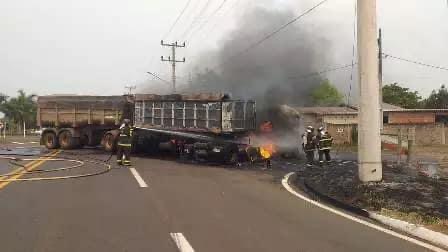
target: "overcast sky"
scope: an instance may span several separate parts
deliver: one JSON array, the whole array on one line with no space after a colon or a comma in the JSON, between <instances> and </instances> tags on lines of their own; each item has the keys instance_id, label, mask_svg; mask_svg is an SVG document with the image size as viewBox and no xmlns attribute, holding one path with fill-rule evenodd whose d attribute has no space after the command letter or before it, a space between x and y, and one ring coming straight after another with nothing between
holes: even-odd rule
<instances>
[{"instance_id":1,"label":"overcast sky","mask_svg":"<svg viewBox=\"0 0 448 252\"><path fill-rule=\"evenodd\" d=\"M169 80L170 66L165 62L160 62L160 55L168 56L170 52L168 48L160 46L160 41L188 0L132 0L126 1L104 0L0 0L0 91L12 96L20 88L39 94L122 94L126 85L138 85L148 82L162 86L167 86L144 73L152 71ZM379 25L384 29L384 52L397 56L420 61L430 64L448 67L448 8L446 0L378 0ZM210 18L213 11L221 4L223 0L192 0L184 14L169 36L165 38L168 43L174 39L182 41L187 38L187 48L177 50L178 57L187 57L187 63L178 65L179 82L186 82L188 74L201 52L212 50L219 45L229 31L236 25L234 21L249 5L260 4L258 0L226 0L220 10ZM331 48L322 49L331 54L332 62L321 69L351 63L352 56L354 0L331 0L300 22L310 27L331 43ZM384 83L398 82L425 95L442 84L448 84L448 71L439 71L385 58ZM263 3L273 8L290 8L299 14L319 0L272 0ZM343 90L348 90L350 70L327 74ZM202 18L197 19L198 13L208 1L210 6L204 9ZM181 36L192 23L194 33Z\"/></svg>"}]
</instances>

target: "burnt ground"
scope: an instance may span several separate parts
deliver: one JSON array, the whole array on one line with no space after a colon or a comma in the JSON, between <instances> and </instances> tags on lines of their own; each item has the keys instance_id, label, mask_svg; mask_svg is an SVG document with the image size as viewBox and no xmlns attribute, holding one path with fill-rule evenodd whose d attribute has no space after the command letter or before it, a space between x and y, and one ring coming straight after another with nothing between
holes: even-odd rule
<instances>
[{"instance_id":1,"label":"burnt ground","mask_svg":"<svg viewBox=\"0 0 448 252\"><path fill-rule=\"evenodd\" d=\"M320 193L347 204L364 209L378 212L417 224L421 224L443 232L448 233L448 178L436 174L432 177L428 177L428 169L420 167L414 166L399 165L390 163L383 163L383 181L379 183L362 184L358 179L357 168L356 162L344 161L346 162L339 161L328 166L320 167L316 166L299 173L299 175L304 181L307 186Z\"/></svg>"}]
</instances>

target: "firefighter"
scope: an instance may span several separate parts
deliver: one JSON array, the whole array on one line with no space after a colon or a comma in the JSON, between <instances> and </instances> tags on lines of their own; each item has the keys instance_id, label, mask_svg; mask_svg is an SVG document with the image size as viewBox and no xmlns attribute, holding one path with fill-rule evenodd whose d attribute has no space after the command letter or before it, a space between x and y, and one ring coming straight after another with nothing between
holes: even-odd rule
<instances>
[{"instance_id":1,"label":"firefighter","mask_svg":"<svg viewBox=\"0 0 448 252\"><path fill-rule=\"evenodd\" d=\"M306 129L306 134L305 132L302 136L302 142L303 140L302 146L304 151L306 155L307 162L306 166L310 167L313 165L314 159L314 152L316 147L315 144L314 128L312 126L308 126Z\"/></svg>"},{"instance_id":2,"label":"firefighter","mask_svg":"<svg viewBox=\"0 0 448 252\"><path fill-rule=\"evenodd\" d=\"M323 157L325 154L325 159L327 163L331 162L331 158L330 153L332 147L333 139L329 133L324 130L324 127L319 127L317 136L316 136L318 152L319 156L319 163L321 166L324 162Z\"/></svg>"},{"instance_id":3,"label":"firefighter","mask_svg":"<svg viewBox=\"0 0 448 252\"><path fill-rule=\"evenodd\" d=\"M125 119L124 118L123 123L120 127L120 134L118 139L117 150L117 164L122 165L128 166L132 164L130 162L130 158L132 143L133 129L131 125L130 126L130 121L129 119Z\"/></svg>"}]
</instances>

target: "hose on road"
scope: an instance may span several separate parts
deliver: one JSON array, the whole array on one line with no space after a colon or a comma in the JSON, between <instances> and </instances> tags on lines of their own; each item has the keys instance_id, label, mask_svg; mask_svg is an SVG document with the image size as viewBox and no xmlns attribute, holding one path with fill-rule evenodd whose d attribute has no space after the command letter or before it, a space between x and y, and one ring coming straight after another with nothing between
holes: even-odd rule
<instances>
[{"instance_id":1,"label":"hose on road","mask_svg":"<svg viewBox=\"0 0 448 252\"><path fill-rule=\"evenodd\" d=\"M44 155L36 158L24 158L24 159L11 156L0 156L0 159L7 159L13 165L19 166L23 169L18 171L2 174L0 174L0 182L28 181L56 180L78 178L94 176L104 174L111 170L111 165L105 162L100 162L92 160L82 160L62 158L52 158ZM61 176L45 177L21 178L9 178L12 176L19 174L31 174L52 172L61 171L77 168L84 166L87 163L89 163L97 165L104 166L104 168L97 172L74 175ZM27 170L26 166L18 163L15 161L54 161L62 161L76 163L78 163L74 165L45 170L45 169Z\"/></svg>"}]
</instances>

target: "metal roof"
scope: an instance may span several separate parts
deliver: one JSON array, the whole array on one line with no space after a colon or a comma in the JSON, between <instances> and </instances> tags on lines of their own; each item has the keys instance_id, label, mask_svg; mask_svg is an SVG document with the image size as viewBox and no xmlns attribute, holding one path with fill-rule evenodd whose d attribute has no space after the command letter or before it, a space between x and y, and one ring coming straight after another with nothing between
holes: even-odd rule
<instances>
[{"instance_id":1,"label":"metal roof","mask_svg":"<svg viewBox=\"0 0 448 252\"><path fill-rule=\"evenodd\" d=\"M350 115L354 115L358 114L358 109L354 105L350 107L294 107L293 109L299 114L307 114L330 115L344 115L342 114ZM396 106L389 104L383 103L383 112L393 112L402 113L411 112L444 113L448 113L448 109L406 109Z\"/></svg>"},{"instance_id":2,"label":"metal roof","mask_svg":"<svg viewBox=\"0 0 448 252\"><path fill-rule=\"evenodd\" d=\"M171 94L167 95L149 94L136 94L134 99L138 101L141 100L165 101L223 101L228 100L232 97L231 96L230 94L222 93L194 93L190 94Z\"/></svg>"},{"instance_id":3,"label":"metal roof","mask_svg":"<svg viewBox=\"0 0 448 252\"><path fill-rule=\"evenodd\" d=\"M444 112L448 113L448 109L398 109L400 110L392 109L383 109L384 112Z\"/></svg>"},{"instance_id":4,"label":"metal roof","mask_svg":"<svg viewBox=\"0 0 448 252\"><path fill-rule=\"evenodd\" d=\"M394 105L388 103L384 103L383 101L382 105L382 109L385 110L404 110L404 108ZM355 104L357 105L352 105L348 106L350 107L357 110L359 109L359 105Z\"/></svg>"},{"instance_id":5,"label":"metal roof","mask_svg":"<svg viewBox=\"0 0 448 252\"><path fill-rule=\"evenodd\" d=\"M303 114L317 114L321 115L336 114L358 114L357 110L350 107L295 107L293 109L298 112L296 113Z\"/></svg>"},{"instance_id":6,"label":"metal roof","mask_svg":"<svg viewBox=\"0 0 448 252\"><path fill-rule=\"evenodd\" d=\"M394 105L386 103L383 102L382 105L383 112L385 110L403 110L404 108Z\"/></svg>"}]
</instances>

